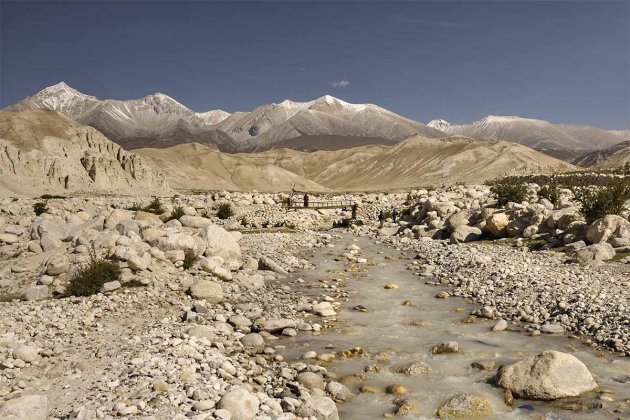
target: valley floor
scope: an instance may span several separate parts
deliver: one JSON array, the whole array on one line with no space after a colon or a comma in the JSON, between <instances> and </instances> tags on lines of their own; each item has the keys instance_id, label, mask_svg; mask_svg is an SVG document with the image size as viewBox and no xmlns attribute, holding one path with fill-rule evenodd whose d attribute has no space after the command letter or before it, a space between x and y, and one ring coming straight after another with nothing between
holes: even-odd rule
<instances>
[{"instance_id":1,"label":"valley floor","mask_svg":"<svg viewBox=\"0 0 630 420\"><path fill-rule=\"evenodd\" d=\"M169 269L149 271L137 286L87 298L69 298L40 301L0 303L2 374L0 378L0 396L6 400L33 394L48 396L51 416L58 418L196 418L293 418L293 413L325 419L336 419L336 409L330 407L322 389L338 401L339 414L342 419L377 418L405 407L420 416L433 417L436 409L454 395L466 392L481 395L492 407L496 418L529 418L533 415L557 418L623 418L630 413L630 362L621 355L628 350L629 291L624 266L612 263L589 270L565 264L561 255L478 243L448 246L444 242L375 237L370 233L354 237L344 231L332 231L332 236L315 232L245 234L240 243L245 257L269 257L280 264L275 271L262 271L264 287L248 287L245 282L223 282L227 300L211 306L184 293L201 273ZM505 405L501 389L488 384L497 367L549 349L570 353L587 365L600 387L580 398L546 403L517 400L514 406ZM397 373L401 366L422 361L428 367L421 377ZM459 353L431 355L432 346L456 340ZM391 385L402 385L405 398L383 392ZM490 331L500 318L507 320L506 331ZM584 345L579 341L618 349L617 353ZM581 339L568 339L562 330L581 335ZM543 327L523 320L546 321Z\"/></svg>"}]
</instances>

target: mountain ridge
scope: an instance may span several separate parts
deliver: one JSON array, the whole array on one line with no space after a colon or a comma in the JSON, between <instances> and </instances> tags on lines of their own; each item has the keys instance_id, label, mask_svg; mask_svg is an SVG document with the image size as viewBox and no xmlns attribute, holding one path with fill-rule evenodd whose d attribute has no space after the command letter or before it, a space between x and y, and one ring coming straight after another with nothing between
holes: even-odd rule
<instances>
[{"instance_id":1,"label":"mountain ridge","mask_svg":"<svg viewBox=\"0 0 630 420\"><path fill-rule=\"evenodd\" d=\"M135 149L149 147L171 147L178 144L196 142L224 152L256 152L281 147L294 147L301 150L336 150L363 144L392 144L417 135L429 138L440 138L449 135L461 135L486 141L503 140L527 146L568 161L591 151L605 149L630 138L630 132L599 129L591 126L574 124L557 124L542 120L512 116L490 115L468 124L452 124L443 119L431 121L426 125L402 116L374 104L352 104L329 95L303 102L286 99L278 103L263 104L250 111L229 113L219 109L196 113L168 95L159 92L136 99L125 100L109 99L102 100L80 92L61 81L4 109L8 111L20 111L43 108L57 111L81 124L92 126L126 149Z\"/></svg>"}]
</instances>

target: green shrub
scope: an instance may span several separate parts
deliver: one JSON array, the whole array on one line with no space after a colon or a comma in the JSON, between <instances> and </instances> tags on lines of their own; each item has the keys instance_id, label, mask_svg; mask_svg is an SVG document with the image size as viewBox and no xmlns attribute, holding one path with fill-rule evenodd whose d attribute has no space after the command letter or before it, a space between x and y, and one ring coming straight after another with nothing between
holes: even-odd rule
<instances>
[{"instance_id":1,"label":"green shrub","mask_svg":"<svg viewBox=\"0 0 630 420\"><path fill-rule=\"evenodd\" d=\"M220 219L224 220L234 215L234 211L231 205L227 203L224 203L219 206L217 213L217 217Z\"/></svg>"},{"instance_id":2,"label":"green shrub","mask_svg":"<svg viewBox=\"0 0 630 420\"><path fill-rule=\"evenodd\" d=\"M150 213L157 214L161 214L162 212L162 206L159 198L155 197L150 204L146 206L143 210Z\"/></svg>"},{"instance_id":3,"label":"green shrub","mask_svg":"<svg viewBox=\"0 0 630 420\"><path fill-rule=\"evenodd\" d=\"M195 263L196 262L198 258L196 254L192 251L188 249L188 250L185 251L185 258L184 258L182 267L186 270L190 269Z\"/></svg>"},{"instance_id":4,"label":"green shrub","mask_svg":"<svg viewBox=\"0 0 630 420\"><path fill-rule=\"evenodd\" d=\"M581 204L581 211L588 223L592 223L596 220L610 214L615 214L619 215L625 208L625 204L630 198L630 180L623 178L614 178L605 186L595 186L578 188L574 188L573 192L577 201Z\"/></svg>"},{"instance_id":5,"label":"green shrub","mask_svg":"<svg viewBox=\"0 0 630 420\"><path fill-rule=\"evenodd\" d=\"M551 184L542 186L538 193L539 197L544 198L548 200L555 205L559 204L561 195L559 186L555 184Z\"/></svg>"},{"instance_id":6,"label":"green shrub","mask_svg":"<svg viewBox=\"0 0 630 420\"><path fill-rule=\"evenodd\" d=\"M168 220L179 219L183 216L185 215L185 213L183 207L179 206L176 206L172 208L171 214Z\"/></svg>"},{"instance_id":7,"label":"green shrub","mask_svg":"<svg viewBox=\"0 0 630 420\"><path fill-rule=\"evenodd\" d=\"M36 215L38 216L48 211L47 204L44 202L38 202L33 205L33 209Z\"/></svg>"},{"instance_id":8,"label":"green shrub","mask_svg":"<svg viewBox=\"0 0 630 420\"><path fill-rule=\"evenodd\" d=\"M97 257L94 249L90 253L90 261L82 266L78 271L71 279L66 289L66 296L86 296L93 295L99 292L104 283L120 280L121 270L117 263Z\"/></svg>"},{"instance_id":9,"label":"green shrub","mask_svg":"<svg viewBox=\"0 0 630 420\"><path fill-rule=\"evenodd\" d=\"M140 211L145 209L140 205L141 204L136 203L135 203L129 207L128 210L135 211Z\"/></svg>"},{"instance_id":10,"label":"green shrub","mask_svg":"<svg viewBox=\"0 0 630 420\"><path fill-rule=\"evenodd\" d=\"M517 181L508 177L491 182L491 191L496 199L498 206L502 207L509 202L519 203L527 199L527 187L525 183Z\"/></svg>"}]
</instances>

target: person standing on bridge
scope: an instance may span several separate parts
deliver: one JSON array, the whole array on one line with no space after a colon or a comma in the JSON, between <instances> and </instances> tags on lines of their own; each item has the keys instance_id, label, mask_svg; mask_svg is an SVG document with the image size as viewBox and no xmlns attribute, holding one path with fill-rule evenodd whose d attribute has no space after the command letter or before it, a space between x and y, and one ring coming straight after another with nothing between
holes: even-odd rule
<instances>
[{"instance_id":1,"label":"person standing on bridge","mask_svg":"<svg viewBox=\"0 0 630 420\"><path fill-rule=\"evenodd\" d=\"M304 207L308 207L309 203L309 198L308 193L305 193L303 198L304 202Z\"/></svg>"}]
</instances>

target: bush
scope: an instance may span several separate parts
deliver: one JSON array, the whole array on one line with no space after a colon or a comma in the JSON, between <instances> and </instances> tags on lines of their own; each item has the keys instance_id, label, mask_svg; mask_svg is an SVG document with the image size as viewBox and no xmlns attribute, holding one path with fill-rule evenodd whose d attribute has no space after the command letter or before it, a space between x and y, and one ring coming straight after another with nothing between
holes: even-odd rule
<instances>
[{"instance_id":1,"label":"bush","mask_svg":"<svg viewBox=\"0 0 630 420\"><path fill-rule=\"evenodd\" d=\"M48 211L47 204L44 202L38 202L33 205L33 209L36 215L38 216Z\"/></svg>"},{"instance_id":2,"label":"bush","mask_svg":"<svg viewBox=\"0 0 630 420\"><path fill-rule=\"evenodd\" d=\"M93 248L90 253L90 261L82 266L78 271L71 279L66 289L66 296L86 296L93 295L99 292L104 283L120 280L121 270L118 264L101 258L97 257Z\"/></svg>"},{"instance_id":3,"label":"bush","mask_svg":"<svg viewBox=\"0 0 630 420\"><path fill-rule=\"evenodd\" d=\"M596 220L610 214L615 214L619 215L625 208L625 204L630 198L630 180L623 178L615 178L609 182L607 186L574 188L573 191L575 198L581 205L581 211L588 224L592 223Z\"/></svg>"},{"instance_id":4,"label":"bush","mask_svg":"<svg viewBox=\"0 0 630 420\"><path fill-rule=\"evenodd\" d=\"M555 205L559 204L560 200L560 188L555 184L551 184L542 186L538 193L539 197L544 198L548 200Z\"/></svg>"},{"instance_id":5,"label":"bush","mask_svg":"<svg viewBox=\"0 0 630 420\"><path fill-rule=\"evenodd\" d=\"M161 214L162 212L162 206L159 198L155 197L152 202L143 209L146 213L147 212L155 214Z\"/></svg>"},{"instance_id":6,"label":"bush","mask_svg":"<svg viewBox=\"0 0 630 420\"><path fill-rule=\"evenodd\" d=\"M220 219L224 220L234 215L234 211L231 205L227 203L224 203L219 206L217 213L217 217Z\"/></svg>"},{"instance_id":7,"label":"bush","mask_svg":"<svg viewBox=\"0 0 630 420\"><path fill-rule=\"evenodd\" d=\"M183 207L179 206L174 206L171 212L170 218L169 216L168 220L179 219L183 216L185 215L185 213Z\"/></svg>"},{"instance_id":8,"label":"bush","mask_svg":"<svg viewBox=\"0 0 630 420\"><path fill-rule=\"evenodd\" d=\"M196 254L192 251L188 249L188 250L185 251L185 258L184 258L182 267L186 270L190 269L195 263L196 262L198 258Z\"/></svg>"},{"instance_id":9,"label":"bush","mask_svg":"<svg viewBox=\"0 0 630 420\"><path fill-rule=\"evenodd\" d=\"M145 209L139 204L137 203L134 203L134 204L127 208L127 210L136 211L140 211Z\"/></svg>"},{"instance_id":10,"label":"bush","mask_svg":"<svg viewBox=\"0 0 630 420\"><path fill-rule=\"evenodd\" d=\"M527 199L527 187L525 183L517 181L508 177L495 181L491 183L491 190L497 201L498 206L502 207L509 202L519 203Z\"/></svg>"}]
</instances>

